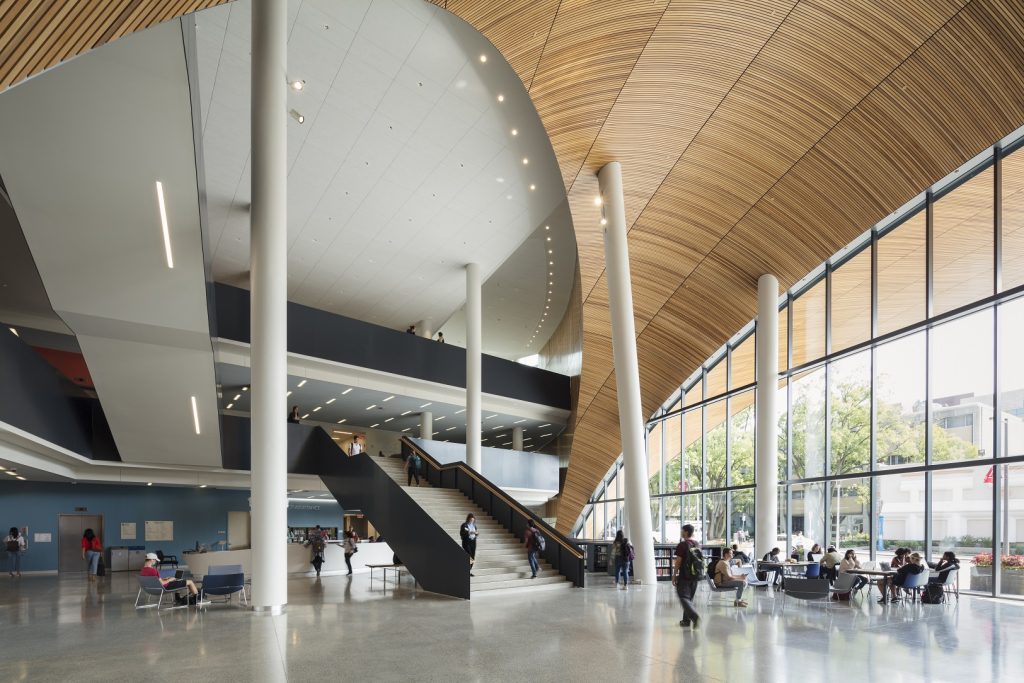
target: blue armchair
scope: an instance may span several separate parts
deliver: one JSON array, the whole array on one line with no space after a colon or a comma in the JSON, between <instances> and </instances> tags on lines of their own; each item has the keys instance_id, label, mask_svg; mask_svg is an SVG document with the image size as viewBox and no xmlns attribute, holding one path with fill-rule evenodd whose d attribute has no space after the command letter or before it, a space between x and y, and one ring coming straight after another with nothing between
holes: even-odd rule
<instances>
[{"instance_id":1,"label":"blue armchair","mask_svg":"<svg viewBox=\"0 0 1024 683\"><path fill-rule=\"evenodd\" d=\"M210 602L205 599L209 596L226 596L226 602L231 602L231 594L240 593L240 603L248 606L247 598L244 590L245 579L243 573L235 573L231 574L207 574L203 579L200 597L200 604L204 606Z\"/></svg>"}]
</instances>

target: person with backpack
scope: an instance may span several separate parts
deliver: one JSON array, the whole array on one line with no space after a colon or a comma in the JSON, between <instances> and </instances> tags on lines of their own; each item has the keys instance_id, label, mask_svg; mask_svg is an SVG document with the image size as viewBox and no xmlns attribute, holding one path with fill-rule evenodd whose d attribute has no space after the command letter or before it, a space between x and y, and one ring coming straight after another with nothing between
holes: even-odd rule
<instances>
[{"instance_id":1,"label":"person with backpack","mask_svg":"<svg viewBox=\"0 0 1024 683\"><path fill-rule=\"evenodd\" d=\"M463 548L469 557L471 571L469 576L473 577L472 569L475 562L475 557L478 534L474 515L471 513L467 515L466 521L460 527L460 536Z\"/></svg>"},{"instance_id":2,"label":"person with backpack","mask_svg":"<svg viewBox=\"0 0 1024 683\"><path fill-rule=\"evenodd\" d=\"M536 526L532 519L527 522L528 526L524 535L524 543L527 549L528 559L532 571L531 579L536 578L539 571L539 553L545 549L545 539Z\"/></svg>"},{"instance_id":3,"label":"person with backpack","mask_svg":"<svg viewBox=\"0 0 1024 683\"><path fill-rule=\"evenodd\" d=\"M632 549L620 528L613 542L611 552L611 557L615 571L615 583L618 588L620 574L623 576L621 590L628 590L629 572L630 564L629 566L628 549Z\"/></svg>"},{"instance_id":4,"label":"person with backpack","mask_svg":"<svg viewBox=\"0 0 1024 683\"><path fill-rule=\"evenodd\" d=\"M409 456L406 462L406 466L408 477L407 486L411 486L414 478L416 482L416 486L420 486L420 480L419 473L421 462L421 457L413 451Z\"/></svg>"},{"instance_id":5,"label":"person with backpack","mask_svg":"<svg viewBox=\"0 0 1024 683\"><path fill-rule=\"evenodd\" d=\"M697 627L700 617L693 604L693 600L696 593L699 582L704 577L704 558L697 543L693 538L694 528L690 523L682 526L682 539L676 548L672 581L676 589L683 611L683 618L679 623L681 627L690 626Z\"/></svg>"},{"instance_id":6,"label":"person with backpack","mask_svg":"<svg viewBox=\"0 0 1024 683\"><path fill-rule=\"evenodd\" d=\"M24 553L27 549L27 545L24 537L16 527L11 527L8 536L4 538L5 548L8 556L9 568L9 572L12 577L16 576L21 577L21 559Z\"/></svg>"},{"instance_id":7,"label":"person with backpack","mask_svg":"<svg viewBox=\"0 0 1024 683\"><path fill-rule=\"evenodd\" d=\"M323 531L318 524L314 531L310 532L305 545L311 547L311 563L314 567L316 572L316 576L320 578L322 566L325 561L325 554L326 542ZM348 556L345 560L348 561Z\"/></svg>"}]
</instances>

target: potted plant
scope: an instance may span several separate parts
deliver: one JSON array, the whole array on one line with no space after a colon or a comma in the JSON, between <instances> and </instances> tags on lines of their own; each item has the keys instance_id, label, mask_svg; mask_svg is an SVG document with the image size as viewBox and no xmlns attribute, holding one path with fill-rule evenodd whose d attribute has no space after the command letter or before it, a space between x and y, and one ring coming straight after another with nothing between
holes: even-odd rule
<instances>
[{"instance_id":1,"label":"potted plant","mask_svg":"<svg viewBox=\"0 0 1024 683\"><path fill-rule=\"evenodd\" d=\"M1001 581L1001 590L1002 594L1024 595L1024 555L1001 555L1000 559ZM978 553L972 560L970 583L970 591L992 592L994 558L992 553Z\"/></svg>"}]
</instances>

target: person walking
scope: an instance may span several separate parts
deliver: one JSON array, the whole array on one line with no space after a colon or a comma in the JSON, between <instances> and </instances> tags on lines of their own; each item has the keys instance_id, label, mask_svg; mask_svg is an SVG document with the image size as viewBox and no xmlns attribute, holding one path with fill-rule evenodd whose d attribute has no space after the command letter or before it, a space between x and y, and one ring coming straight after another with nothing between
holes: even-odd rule
<instances>
[{"instance_id":1,"label":"person walking","mask_svg":"<svg viewBox=\"0 0 1024 683\"><path fill-rule=\"evenodd\" d=\"M420 479L419 474L421 459L417 453L412 452L406 460L407 479L407 486L411 486L413 479L415 479L417 488L420 484Z\"/></svg>"},{"instance_id":2,"label":"person walking","mask_svg":"<svg viewBox=\"0 0 1024 683\"><path fill-rule=\"evenodd\" d=\"M682 539L675 549L674 570L672 580L683 610L683 619L679 622L680 626L690 626L697 627L700 617L695 608L693 602L699 582L704 575L704 559L697 543L693 540L694 528L690 523L682 526Z\"/></svg>"},{"instance_id":3,"label":"person walking","mask_svg":"<svg viewBox=\"0 0 1024 683\"><path fill-rule=\"evenodd\" d=\"M348 571L347 575L351 576L353 572L351 562L352 557L358 550L357 543L358 541L354 530L350 529L344 532L344 539L343 543L344 557Z\"/></svg>"},{"instance_id":4,"label":"person walking","mask_svg":"<svg viewBox=\"0 0 1024 683\"><path fill-rule=\"evenodd\" d=\"M11 576L21 577L21 563L22 557L27 548L25 537L21 535L17 527L11 527L9 531L9 535L4 538L5 547L8 557L9 571Z\"/></svg>"},{"instance_id":5,"label":"person walking","mask_svg":"<svg viewBox=\"0 0 1024 683\"><path fill-rule=\"evenodd\" d=\"M539 552L544 549L544 539L532 519L527 522L528 526L524 536L524 544L527 549L528 561L530 565L532 574L530 578L535 579L539 571Z\"/></svg>"},{"instance_id":6,"label":"person walking","mask_svg":"<svg viewBox=\"0 0 1024 683\"><path fill-rule=\"evenodd\" d=\"M473 577L472 569L475 564L475 558L478 534L474 515L471 513L467 515L466 521L460 527L460 536L462 543L462 547L469 556L471 570L469 575Z\"/></svg>"},{"instance_id":7,"label":"person walking","mask_svg":"<svg viewBox=\"0 0 1024 683\"><path fill-rule=\"evenodd\" d=\"M622 579L621 590L628 590L630 563L632 559L633 550L632 546L624 535L621 529L617 531L615 539L612 546L612 557L615 569L615 582L617 587L619 587L619 578L621 573Z\"/></svg>"},{"instance_id":8,"label":"person walking","mask_svg":"<svg viewBox=\"0 0 1024 683\"><path fill-rule=\"evenodd\" d=\"M102 544L100 538L95 535L93 529L89 528L84 531L81 543L82 558L87 561L88 575L90 581L96 581L98 574L99 566L102 556Z\"/></svg>"},{"instance_id":9,"label":"person walking","mask_svg":"<svg viewBox=\"0 0 1024 683\"><path fill-rule=\"evenodd\" d=\"M322 566L325 561L325 554L326 540L320 525L317 525L307 538L306 545L311 547L311 563L314 567L317 577L320 577Z\"/></svg>"},{"instance_id":10,"label":"person walking","mask_svg":"<svg viewBox=\"0 0 1024 683\"><path fill-rule=\"evenodd\" d=\"M290 423L300 423L299 406L297 405L293 405L287 421Z\"/></svg>"}]
</instances>

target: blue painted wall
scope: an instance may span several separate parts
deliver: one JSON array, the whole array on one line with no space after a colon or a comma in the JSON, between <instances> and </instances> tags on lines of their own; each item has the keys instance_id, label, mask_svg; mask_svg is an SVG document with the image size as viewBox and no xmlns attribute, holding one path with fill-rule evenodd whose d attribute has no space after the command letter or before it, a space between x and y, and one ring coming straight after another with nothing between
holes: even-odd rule
<instances>
[{"instance_id":1,"label":"blue painted wall","mask_svg":"<svg viewBox=\"0 0 1024 683\"><path fill-rule=\"evenodd\" d=\"M105 547L146 545L147 551L162 550L167 553L180 555L183 550L194 547L195 543L211 545L220 540L226 540L228 511L248 511L250 491L155 486L154 487L57 483L11 482L0 481L0 535L5 535L11 526L29 527L28 551L23 559L23 571L57 570L57 526L59 513L74 513L76 507L86 507L89 514L103 515L104 527L102 538ZM289 504L289 525L300 526L306 525L341 526L341 508L333 501L311 504ZM144 539L145 520L174 521L174 540L170 542L146 543ZM120 522L136 522L137 540L120 540ZM33 543L34 533L52 533L53 543ZM301 509L316 505L320 510ZM6 570L6 556L1 568Z\"/></svg>"}]
</instances>

